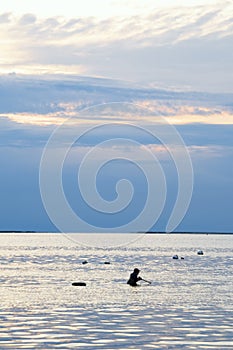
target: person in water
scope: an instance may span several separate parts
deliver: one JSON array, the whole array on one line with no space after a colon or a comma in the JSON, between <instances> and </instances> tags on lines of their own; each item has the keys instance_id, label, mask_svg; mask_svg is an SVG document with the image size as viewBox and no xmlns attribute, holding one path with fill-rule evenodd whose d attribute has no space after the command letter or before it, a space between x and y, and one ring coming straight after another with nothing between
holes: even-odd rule
<instances>
[{"instance_id":1,"label":"person in water","mask_svg":"<svg viewBox=\"0 0 233 350\"><path fill-rule=\"evenodd\" d=\"M130 275L130 277L128 281L127 280L127 284L131 285L132 286L137 286L137 282L140 280L141 280L143 279L139 276L138 275L140 271L138 268L135 268L133 272Z\"/></svg>"}]
</instances>

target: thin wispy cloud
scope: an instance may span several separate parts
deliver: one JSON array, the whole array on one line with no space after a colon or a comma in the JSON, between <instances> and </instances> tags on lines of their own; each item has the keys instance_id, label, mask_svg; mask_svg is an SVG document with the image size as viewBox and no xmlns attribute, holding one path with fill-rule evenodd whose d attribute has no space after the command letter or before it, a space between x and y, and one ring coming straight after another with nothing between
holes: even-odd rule
<instances>
[{"instance_id":1,"label":"thin wispy cloud","mask_svg":"<svg viewBox=\"0 0 233 350\"><path fill-rule=\"evenodd\" d=\"M233 113L232 94L210 94L187 91L182 91L135 87L122 83L104 79L97 79L62 76L58 77L46 76L28 76L8 75L0 78L0 93L3 97L0 106L0 118L6 118L17 123L43 126L60 125L70 118L80 122L94 121L111 121L124 122L128 120L134 121L142 119L144 123L154 122L158 116L163 117L170 123L174 125L182 125L199 123L209 125L229 125L233 124ZM94 105L107 104L104 113L97 115ZM119 102L129 102L133 104L133 110L128 105L118 111ZM135 106L139 107L138 112Z\"/></svg>"},{"instance_id":2,"label":"thin wispy cloud","mask_svg":"<svg viewBox=\"0 0 233 350\"><path fill-rule=\"evenodd\" d=\"M231 127L233 123L233 115L232 94L209 94L186 91L163 90L150 88L145 89L126 85L118 81L114 87L114 81L103 79L95 79L80 77L53 77L49 76L37 77L26 77L14 75L10 75L0 78L0 94L4 97L0 105L0 122L2 133L2 140L8 140L7 145L18 136L26 135L27 142L32 134L32 142L36 139L33 135L38 134L38 139L42 134L42 140L49 136L56 127L70 120L68 127L109 123L117 123L119 127L113 127L108 130L108 136L113 137L127 136L127 132L126 124L138 122L142 125L150 125L163 118L167 122L176 126L185 137L185 141L188 146L197 145L197 146L220 144L225 140L224 145L231 144ZM144 137L137 136L141 143L149 144L151 140ZM90 146L95 143L95 139L89 138L86 145ZM103 140L106 135L99 134L94 137ZM219 139L221 132L225 135L224 139Z\"/></svg>"},{"instance_id":3,"label":"thin wispy cloud","mask_svg":"<svg viewBox=\"0 0 233 350\"><path fill-rule=\"evenodd\" d=\"M102 19L90 17L81 18L71 18L61 17L41 18L32 13L27 13L19 17L8 13L1 15L0 22L1 32L0 36L3 46L1 62L2 71L14 70L24 72L39 70L41 72L75 72L79 74L98 75L144 82L145 83L162 83L177 86L185 85L190 87L212 91L232 91L230 77L233 70L232 48L233 42L233 8L231 3L225 1L224 5L215 5L173 8L169 10L155 9L149 14L131 16L128 12L124 17L120 16ZM227 69L223 68L223 63Z\"/></svg>"}]
</instances>

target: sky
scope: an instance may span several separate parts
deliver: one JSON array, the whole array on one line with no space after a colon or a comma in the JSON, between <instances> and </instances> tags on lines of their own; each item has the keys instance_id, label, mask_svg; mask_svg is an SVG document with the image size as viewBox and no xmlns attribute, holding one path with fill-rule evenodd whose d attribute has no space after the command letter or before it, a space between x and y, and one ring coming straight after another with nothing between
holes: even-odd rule
<instances>
[{"instance_id":1,"label":"sky","mask_svg":"<svg viewBox=\"0 0 233 350\"><path fill-rule=\"evenodd\" d=\"M81 0L73 0L61 1L50 0L49 2L42 0L39 2L28 0L22 0L19 7L17 0L10 0L1 5L2 12L11 12L13 8L15 14L19 15L23 15L26 13L34 13L42 17L64 16L73 18L74 14L83 17L87 17L94 16L92 17L102 18L118 16L125 16L135 14L149 13L152 8L172 8L176 7L202 5L209 5L216 4L216 1L212 0L187 0L183 1L165 0L164 1L155 3L150 0L145 0L142 2L138 0L127 0L129 1L121 0L117 1L113 0L100 0L98 3L91 0L87 0L84 4Z\"/></svg>"},{"instance_id":2,"label":"sky","mask_svg":"<svg viewBox=\"0 0 233 350\"><path fill-rule=\"evenodd\" d=\"M65 73L104 77L129 81L154 86L172 86L176 88L194 89L199 91L232 92L232 70L232 21L233 5L231 1L164 1L156 2L148 0L143 1L98 1L88 0L84 2L67 0L69 1L19 1L8 1L1 5L0 27L1 53L1 72L5 73L10 71L20 73Z\"/></svg>"},{"instance_id":3,"label":"sky","mask_svg":"<svg viewBox=\"0 0 233 350\"><path fill-rule=\"evenodd\" d=\"M0 40L1 44L0 67L0 150L1 170L0 174L1 220L0 230L71 231L141 231L145 230L168 231L196 231L233 232L231 209L233 190L232 140L233 122L233 5L231 1L181 1L171 0L157 2L149 0L93 1L23 1L5 1L0 7Z\"/></svg>"}]
</instances>

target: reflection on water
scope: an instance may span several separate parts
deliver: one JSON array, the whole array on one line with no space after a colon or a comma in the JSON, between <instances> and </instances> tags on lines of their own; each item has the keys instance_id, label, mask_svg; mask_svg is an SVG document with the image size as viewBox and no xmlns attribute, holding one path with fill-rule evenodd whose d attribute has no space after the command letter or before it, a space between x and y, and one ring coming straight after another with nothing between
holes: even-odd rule
<instances>
[{"instance_id":1,"label":"reflection on water","mask_svg":"<svg viewBox=\"0 0 233 350\"><path fill-rule=\"evenodd\" d=\"M149 235L130 245L111 248L98 249L78 246L61 235L0 235L0 282L0 298L1 302L0 321L0 329L1 349L131 349L233 349L233 309L232 304L233 274L233 236L201 235ZM125 283L133 267L139 267L144 278L154 282L150 285L144 284L134 289ZM87 283L87 287L74 287L70 284L74 281L83 281ZM174 254L184 256L184 260L172 260ZM199 248L205 252L203 256L196 255ZM94 239L110 239L97 235ZM88 260L87 264L83 265L82 260ZM110 265L103 264L108 260Z\"/></svg>"}]
</instances>

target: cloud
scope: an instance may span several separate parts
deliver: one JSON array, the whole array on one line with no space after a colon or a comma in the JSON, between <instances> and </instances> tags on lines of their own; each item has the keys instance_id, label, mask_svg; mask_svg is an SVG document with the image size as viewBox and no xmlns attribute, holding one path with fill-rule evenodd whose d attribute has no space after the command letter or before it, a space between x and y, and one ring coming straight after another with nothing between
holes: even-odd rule
<instances>
[{"instance_id":1,"label":"cloud","mask_svg":"<svg viewBox=\"0 0 233 350\"><path fill-rule=\"evenodd\" d=\"M26 14L19 18L9 14L2 15L1 32L0 36L4 43L4 54L2 60L2 69L8 70L12 68L22 71L34 70L39 68L55 72L61 70L69 72L81 72L90 75L98 75L115 78L121 78L148 83L158 82L169 86L187 86L198 90L215 91L232 91L232 83L233 60L231 48L233 44L232 3L227 2L223 5L195 6L191 11L189 7L171 8L167 10L155 9L148 14L109 18L102 20L91 17L78 18L53 17L45 19L36 17L32 14Z\"/></svg>"},{"instance_id":2,"label":"cloud","mask_svg":"<svg viewBox=\"0 0 233 350\"><path fill-rule=\"evenodd\" d=\"M0 118L6 118L17 123L28 125L49 126L61 125L68 117L83 123L88 122L126 122L143 121L144 124L154 122L158 116L163 117L170 123L177 126L186 124L229 125L233 125L233 113L232 94L210 94L198 92L160 89L156 88L145 88L132 84L117 81L78 76L51 75L35 76L22 76L15 74L0 77L0 93L2 97L0 108ZM95 107L97 104L103 107ZM131 104L124 104L124 101Z\"/></svg>"},{"instance_id":3,"label":"cloud","mask_svg":"<svg viewBox=\"0 0 233 350\"><path fill-rule=\"evenodd\" d=\"M142 133L129 125L137 123L146 128L155 123L158 117L163 117L171 124L175 125L176 130L180 133L188 147L198 147L231 146L233 121L232 94L210 94L185 91L167 90L150 88L144 88L132 85L128 85L123 82L86 77L64 76L20 76L16 75L0 76L0 93L2 97L0 107L1 147L7 146L16 147L42 147L55 128L71 118L66 127L71 129L75 127L79 129L84 126L91 127L97 123L101 126L106 122L110 126L96 130L84 139L79 146L90 147L109 138L129 137L133 135L138 142L147 145L153 144L157 146L159 142L148 135Z\"/></svg>"},{"instance_id":4,"label":"cloud","mask_svg":"<svg viewBox=\"0 0 233 350\"><path fill-rule=\"evenodd\" d=\"M4 13L0 15L0 24L4 24L12 22L11 21L11 13L7 12L9 13Z\"/></svg>"},{"instance_id":5,"label":"cloud","mask_svg":"<svg viewBox=\"0 0 233 350\"><path fill-rule=\"evenodd\" d=\"M110 126L105 130L96 130L75 144L65 161L68 168L64 170L64 180L69 199L77 210L77 193L70 184L70 179L77 181L77 164L93 146L109 138L134 136L136 140L150 149L158 158L165 171L169 189L172 194L169 200L167 214L174 200L177 187L177 175L167 152L158 140L139 132L134 133L123 123L136 120L147 126L161 115L174 125L183 138L192 159L195 173L194 194L189 212L179 228L185 230L230 230L232 226L232 169L233 95L232 80L233 64L232 49L233 43L232 4L223 2L219 5L174 8L164 9L151 9L150 13L144 11L111 18L99 19L91 17L79 18L67 18L60 16L42 18L32 13L26 13L19 17L11 13L0 14L1 68L10 75L0 76L0 144L1 170L0 177L1 199L1 228L11 229L14 220L14 229L51 229L51 224L43 208L39 191L39 167L43 149L52 132L68 117L72 117L75 123L70 127L115 122L120 124ZM137 185L136 211L140 208L142 196L141 177L135 174L135 169L118 162L99 179L100 193L111 200L116 193L110 189L116 179L128 173ZM81 112L83 108L105 103L126 101L147 108L144 112L130 106L123 108L118 105L106 105L102 113L96 113L97 109ZM103 157L108 150L113 156L117 155L117 146L110 149L100 149L99 156ZM126 155L137 154L137 147L131 148L122 146ZM154 229L164 229L166 220L164 216ZM99 75L113 79L100 79L92 77ZM34 74L26 76L17 73L21 71ZM72 74L48 75L55 72ZM59 147L67 146L62 139ZM90 76L78 76L73 73L85 74ZM140 81L137 85L128 81ZM106 224L111 223L106 216ZM89 214L84 210L85 217Z\"/></svg>"},{"instance_id":6,"label":"cloud","mask_svg":"<svg viewBox=\"0 0 233 350\"><path fill-rule=\"evenodd\" d=\"M141 146L130 147L122 143L120 151L125 157L138 156L140 147L151 150L157 157L166 176L168 195L165 209L154 230L164 230L177 192L177 172L169 154L157 139L124 123L135 119L145 126L149 125L161 114L173 121L180 118L182 122L175 126L190 153L194 169L194 193L188 214L178 229L183 230L230 230L232 223L232 165L233 149L232 98L231 94L216 94L187 91L158 89L145 87L113 80L61 75L23 76L14 74L0 77L0 93L2 97L0 104L0 148L1 170L0 175L1 203L1 229L55 230L46 214L41 201L39 187L39 173L41 156L47 141L57 126L70 116L75 123L68 125L68 131L80 131L82 126L107 123L107 127L92 130L76 143L68 153L64 163L63 175L65 196L77 212L81 206L81 215L88 220L89 216L93 217L94 223L105 226L116 224L108 215L99 217L84 205L80 205L80 195L77 189L77 169L84 156L96 145L110 138L129 138L139 142ZM112 200L116 195L115 185L118 180L129 176L136 188L135 199L128 211L119 216L121 221L125 222L139 212L146 195L145 181L132 165L119 161L109 164L101 170L97 180L98 190L105 199ZM100 160L107 154L116 158L120 147L100 147L97 154ZM60 138L55 153L67 146L67 140ZM95 108L81 113L82 108L102 103L102 109ZM104 104L111 101L118 102L133 102L130 104ZM132 104L136 102L138 106Z\"/></svg>"},{"instance_id":7,"label":"cloud","mask_svg":"<svg viewBox=\"0 0 233 350\"><path fill-rule=\"evenodd\" d=\"M23 15L19 20L18 23L19 25L24 27L25 26L31 25L35 24L37 19L35 15L31 14L27 14Z\"/></svg>"}]
</instances>

